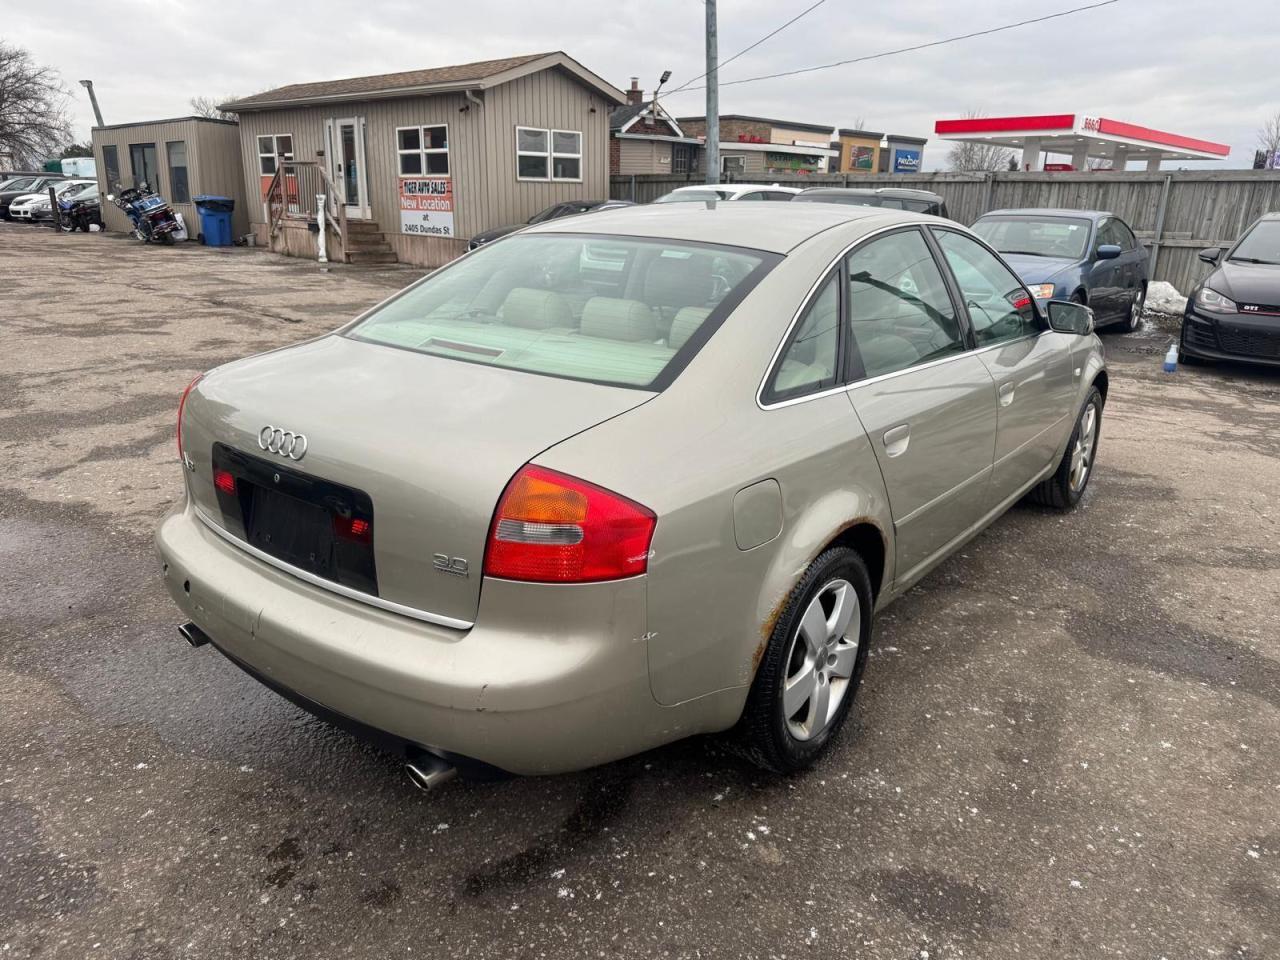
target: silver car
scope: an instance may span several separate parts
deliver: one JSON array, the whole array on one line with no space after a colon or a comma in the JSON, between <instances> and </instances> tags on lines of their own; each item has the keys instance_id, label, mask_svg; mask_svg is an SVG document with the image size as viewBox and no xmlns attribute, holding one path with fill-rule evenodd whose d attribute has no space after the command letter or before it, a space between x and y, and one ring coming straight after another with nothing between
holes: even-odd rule
<instances>
[{"instance_id":1,"label":"silver car","mask_svg":"<svg viewBox=\"0 0 1280 960\"><path fill-rule=\"evenodd\" d=\"M1062 510L1079 502L1092 473L1109 379L1087 307L1059 301L1042 308L995 252L958 224L922 215L854 206L807 204L778 209L736 203L659 205L547 223L494 242L407 288L332 335L219 367L187 387L177 419L187 495L157 531L166 586L189 621L182 629L298 703L397 745L420 786L464 770L551 773L589 767L695 734L723 731L765 767L785 773L810 765L834 740L857 694L872 637L873 615L1026 494Z\"/></svg>"}]
</instances>

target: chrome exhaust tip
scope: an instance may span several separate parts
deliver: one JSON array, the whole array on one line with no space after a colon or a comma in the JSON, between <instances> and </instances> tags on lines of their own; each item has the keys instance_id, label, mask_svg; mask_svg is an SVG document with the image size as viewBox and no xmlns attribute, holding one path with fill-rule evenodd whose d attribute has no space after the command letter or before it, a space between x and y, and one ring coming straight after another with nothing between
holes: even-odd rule
<instances>
[{"instance_id":1,"label":"chrome exhaust tip","mask_svg":"<svg viewBox=\"0 0 1280 960\"><path fill-rule=\"evenodd\" d=\"M178 631L181 637L189 643L191 647L197 648L210 643L210 637L200 628L192 622L186 622L178 627Z\"/></svg>"},{"instance_id":2,"label":"chrome exhaust tip","mask_svg":"<svg viewBox=\"0 0 1280 960\"><path fill-rule=\"evenodd\" d=\"M405 763L405 771L411 783L423 792L429 792L454 778L458 773L458 769L435 755L424 753Z\"/></svg>"}]
</instances>

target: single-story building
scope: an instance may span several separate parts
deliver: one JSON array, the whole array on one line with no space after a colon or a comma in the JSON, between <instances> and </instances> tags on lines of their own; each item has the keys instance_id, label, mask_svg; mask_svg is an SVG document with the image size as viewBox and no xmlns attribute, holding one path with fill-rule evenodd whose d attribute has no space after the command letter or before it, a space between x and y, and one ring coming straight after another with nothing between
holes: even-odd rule
<instances>
[{"instance_id":1,"label":"single-story building","mask_svg":"<svg viewBox=\"0 0 1280 960\"><path fill-rule=\"evenodd\" d=\"M182 215L192 240L200 233L199 216L191 198L202 195L228 196L236 202L231 225L234 236L242 236L249 231L239 128L235 121L192 116L180 118L93 127L92 139L104 224L108 230L127 231L133 227L125 214L105 199L106 195L145 182Z\"/></svg>"},{"instance_id":2,"label":"single-story building","mask_svg":"<svg viewBox=\"0 0 1280 960\"><path fill-rule=\"evenodd\" d=\"M884 136L884 146L880 153L879 170L883 173L908 174L923 172L923 152L927 139L890 134Z\"/></svg>"},{"instance_id":3,"label":"single-story building","mask_svg":"<svg viewBox=\"0 0 1280 960\"><path fill-rule=\"evenodd\" d=\"M632 76L630 88L626 92L628 104L615 108L610 115L610 173L629 175L658 174L695 174L701 169L702 139L686 135L676 119L657 102L644 99L643 90L638 87L638 78Z\"/></svg>"},{"instance_id":4,"label":"single-story building","mask_svg":"<svg viewBox=\"0 0 1280 960\"><path fill-rule=\"evenodd\" d=\"M285 252L315 256L316 193L333 203L325 222L334 235L327 249L331 258L370 262L397 260L423 266L440 266L464 252L473 233L522 221L550 205L571 200L604 199L609 195L609 116L627 96L561 51L375 76L292 84L222 105L239 116L245 178L251 189L249 220L261 243Z\"/></svg>"},{"instance_id":5,"label":"single-story building","mask_svg":"<svg viewBox=\"0 0 1280 960\"><path fill-rule=\"evenodd\" d=\"M766 176L775 173L828 172L838 159L839 151L831 147L833 127L736 114L721 114L719 121L721 174L737 178ZM678 122L686 135L706 139L706 116L679 118Z\"/></svg>"}]
</instances>

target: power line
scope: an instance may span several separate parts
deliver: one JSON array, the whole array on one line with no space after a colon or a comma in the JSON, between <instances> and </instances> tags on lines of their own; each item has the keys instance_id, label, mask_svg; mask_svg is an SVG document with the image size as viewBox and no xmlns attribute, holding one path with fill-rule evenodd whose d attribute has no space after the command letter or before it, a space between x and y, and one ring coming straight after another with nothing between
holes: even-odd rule
<instances>
[{"instance_id":1,"label":"power line","mask_svg":"<svg viewBox=\"0 0 1280 960\"><path fill-rule=\"evenodd\" d=\"M1020 27L1039 23L1102 7L1120 2L1120 0L1101 0L1097 2L1046 15L970 33L831 63L772 74L727 81L719 80L720 86L727 86L787 77L858 63L880 59L895 55L939 46L963 40L999 33ZM667 94L704 89L705 87L683 87Z\"/></svg>"},{"instance_id":2,"label":"power line","mask_svg":"<svg viewBox=\"0 0 1280 960\"><path fill-rule=\"evenodd\" d=\"M717 73L725 65L733 61L757 47L826 2L826 0L818 0L812 5L759 40L718 64L715 69ZM684 84L668 92L667 96L683 91L709 74L705 73L688 81Z\"/></svg>"}]
</instances>

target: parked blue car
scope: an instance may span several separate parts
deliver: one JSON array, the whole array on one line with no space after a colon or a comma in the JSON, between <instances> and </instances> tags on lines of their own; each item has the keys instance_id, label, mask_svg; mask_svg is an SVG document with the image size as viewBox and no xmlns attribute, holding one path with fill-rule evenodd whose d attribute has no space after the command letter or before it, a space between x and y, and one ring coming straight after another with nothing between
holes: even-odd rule
<instances>
[{"instance_id":1,"label":"parked blue car","mask_svg":"<svg viewBox=\"0 0 1280 960\"><path fill-rule=\"evenodd\" d=\"M1093 308L1098 328L1113 327L1129 333L1138 327L1149 281L1148 255L1127 224L1111 212L1058 209L1010 209L993 211L976 220L971 229L1004 256L1041 304L1053 299L1074 300Z\"/></svg>"}]
</instances>

